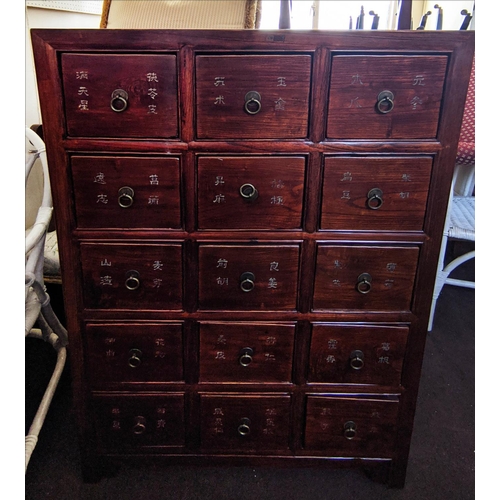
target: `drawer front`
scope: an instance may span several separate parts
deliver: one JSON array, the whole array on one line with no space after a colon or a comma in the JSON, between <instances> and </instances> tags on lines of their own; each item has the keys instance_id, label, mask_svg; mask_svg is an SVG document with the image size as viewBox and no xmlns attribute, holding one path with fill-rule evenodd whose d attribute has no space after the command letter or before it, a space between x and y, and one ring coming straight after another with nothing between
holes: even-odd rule
<instances>
[{"instance_id":1,"label":"drawer front","mask_svg":"<svg viewBox=\"0 0 500 500\"><path fill-rule=\"evenodd\" d=\"M332 324L314 324L312 330L312 336L309 361L309 371L308 382L313 383L344 384L374 384L397 387L401 385L401 375L408 333L408 327L402 326L387 326Z\"/></svg>"},{"instance_id":2,"label":"drawer front","mask_svg":"<svg viewBox=\"0 0 500 500\"><path fill-rule=\"evenodd\" d=\"M219 245L201 244L199 250L199 308L204 309L231 310L292 310L296 309L299 256L299 245Z\"/></svg>"},{"instance_id":3,"label":"drawer front","mask_svg":"<svg viewBox=\"0 0 500 500\"><path fill-rule=\"evenodd\" d=\"M327 137L333 139L420 139L436 137L447 64L447 56L391 55L333 55L332 64L328 112Z\"/></svg>"},{"instance_id":4,"label":"drawer front","mask_svg":"<svg viewBox=\"0 0 500 500\"><path fill-rule=\"evenodd\" d=\"M273 139L305 138L308 134L309 95L310 89L311 59L310 55L240 55L210 56L196 56L196 109L197 135L199 139L248 138Z\"/></svg>"},{"instance_id":5,"label":"drawer front","mask_svg":"<svg viewBox=\"0 0 500 500\"><path fill-rule=\"evenodd\" d=\"M156 395L144 395L132 394L125 396L102 396L96 397L91 401L97 437L97 446L103 451L145 449L160 447L184 447L185 441L184 394Z\"/></svg>"},{"instance_id":6,"label":"drawer front","mask_svg":"<svg viewBox=\"0 0 500 500\"><path fill-rule=\"evenodd\" d=\"M89 374L92 386L97 389L111 385L148 382L159 382L182 381L183 373L182 324L130 323L116 323L104 324L87 324L86 330L89 364Z\"/></svg>"},{"instance_id":7,"label":"drawer front","mask_svg":"<svg viewBox=\"0 0 500 500\"><path fill-rule=\"evenodd\" d=\"M422 230L424 221L433 158L425 157L414 158L374 157L326 157L324 164L324 177L322 198L321 229L356 230Z\"/></svg>"},{"instance_id":8,"label":"drawer front","mask_svg":"<svg viewBox=\"0 0 500 500\"><path fill-rule=\"evenodd\" d=\"M101 137L154 138L172 138L178 136L177 71L176 66L176 57L171 55L90 54L64 53L61 58L67 132L69 136Z\"/></svg>"},{"instance_id":9,"label":"drawer front","mask_svg":"<svg viewBox=\"0 0 500 500\"><path fill-rule=\"evenodd\" d=\"M198 228L206 229L300 229L302 224L302 216L305 168L305 157L200 157L198 161Z\"/></svg>"},{"instance_id":10,"label":"drawer front","mask_svg":"<svg viewBox=\"0 0 500 500\"><path fill-rule=\"evenodd\" d=\"M199 356L200 370L200 382L236 382L291 383L294 346L295 324L241 323L201 323L199 327L200 337L200 352Z\"/></svg>"},{"instance_id":11,"label":"drawer front","mask_svg":"<svg viewBox=\"0 0 500 500\"><path fill-rule=\"evenodd\" d=\"M180 158L147 158L133 157L73 156L71 160L77 227L83 228L181 228L180 175Z\"/></svg>"},{"instance_id":12,"label":"drawer front","mask_svg":"<svg viewBox=\"0 0 500 500\"><path fill-rule=\"evenodd\" d=\"M317 251L317 260L313 304L313 309L346 309L402 311L410 310L412 296L419 251L418 247L351 246L319 244Z\"/></svg>"},{"instance_id":13,"label":"drawer front","mask_svg":"<svg viewBox=\"0 0 500 500\"><path fill-rule=\"evenodd\" d=\"M348 457L379 458L390 458L394 452L397 425L398 409L398 404L396 400L340 398L324 396L308 396L305 433L305 449L321 451L330 455Z\"/></svg>"},{"instance_id":14,"label":"drawer front","mask_svg":"<svg viewBox=\"0 0 500 500\"><path fill-rule=\"evenodd\" d=\"M213 451L226 451L251 454L257 452L274 452L279 451L289 454L290 414L290 395L201 395L201 447L206 450Z\"/></svg>"},{"instance_id":15,"label":"drawer front","mask_svg":"<svg viewBox=\"0 0 500 500\"><path fill-rule=\"evenodd\" d=\"M143 243L117 244L81 243L84 302L86 308L106 309L111 308L123 309L178 310L182 309L182 248L180 244L149 244Z\"/></svg>"}]
</instances>

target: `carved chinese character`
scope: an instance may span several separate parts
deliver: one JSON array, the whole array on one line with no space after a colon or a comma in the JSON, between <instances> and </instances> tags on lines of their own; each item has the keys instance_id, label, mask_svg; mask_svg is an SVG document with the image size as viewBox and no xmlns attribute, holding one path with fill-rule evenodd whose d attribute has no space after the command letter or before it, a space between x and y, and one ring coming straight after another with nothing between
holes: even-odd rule
<instances>
[{"instance_id":1,"label":"carved chinese character","mask_svg":"<svg viewBox=\"0 0 500 500\"><path fill-rule=\"evenodd\" d=\"M88 80L88 72L86 71L77 71L76 74L76 78L77 80L81 80L83 79Z\"/></svg>"},{"instance_id":2,"label":"carved chinese character","mask_svg":"<svg viewBox=\"0 0 500 500\"><path fill-rule=\"evenodd\" d=\"M337 287L340 287L341 285L341 283L339 279L334 279L332 280L333 286Z\"/></svg>"},{"instance_id":3,"label":"carved chinese character","mask_svg":"<svg viewBox=\"0 0 500 500\"><path fill-rule=\"evenodd\" d=\"M152 72L151 73L147 73L146 76L148 82L158 82L158 77L156 73Z\"/></svg>"},{"instance_id":4,"label":"carved chinese character","mask_svg":"<svg viewBox=\"0 0 500 500\"><path fill-rule=\"evenodd\" d=\"M120 421L116 420L115 419L112 423L112 429L115 430L119 430L121 429L121 425Z\"/></svg>"},{"instance_id":5,"label":"carved chinese character","mask_svg":"<svg viewBox=\"0 0 500 500\"><path fill-rule=\"evenodd\" d=\"M387 270L390 272L394 272L397 266L397 264L395 263L388 263L386 266Z\"/></svg>"},{"instance_id":6,"label":"carved chinese character","mask_svg":"<svg viewBox=\"0 0 500 500\"><path fill-rule=\"evenodd\" d=\"M389 364L389 357L379 357L378 362L378 363L383 364Z\"/></svg>"},{"instance_id":7,"label":"carved chinese character","mask_svg":"<svg viewBox=\"0 0 500 500\"><path fill-rule=\"evenodd\" d=\"M278 285L277 280L276 278L269 278L268 283L268 288L272 289L276 289Z\"/></svg>"},{"instance_id":8,"label":"carved chinese character","mask_svg":"<svg viewBox=\"0 0 500 500\"><path fill-rule=\"evenodd\" d=\"M163 263L161 261L157 260L153 262L153 270L162 270L163 266Z\"/></svg>"},{"instance_id":9,"label":"carved chinese character","mask_svg":"<svg viewBox=\"0 0 500 500\"><path fill-rule=\"evenodd\" d=\"M270 263L270 271L279 271L279 263L274 261Z\"/></svg>"},{"instance_id":10,"label":"carved chinese character","mask_svg":"<svg viewBox=\"0 0 500 500\"><path fill-rule=\"evenodd\" d=\"M107 286L111 286L112 284L112 277L108 275L104 276L101 276L100 279L100 285Z\"/></svg>"},{"instance_id":11,"label":"carved chinese character","mask_svg":"<svg viewBox=\"0 0 500 500\"><path fill-rule=\"evenodd\" d=\"M153 195L148 197L148 205L159 205L159 196L155 195Z\"/></svg>"},{"instance_id":12,"label":"carved chinese character","mask_svg":"<svg viewBox=\"0 0 500 500\"><path fill-rule=\"evenodd\" d=\"M214 86L225 86L225 77L221 77L219 76L214 78Z\"/></svg>"},{"instance_id":13,"label":"carved chinese character","mask_svg":"<svg viewBox=\"0 0 500 500\"><path fill-rule=\"evenodd\" d=\"M275 355L271 353L264 353L265 361L276 361Z\"/></svg>"},{"instance_id":14,"label":"carved chinese character","mask_svg":"<svg viewBox=\"0 0 500 500\"><path fill-rule=\"evenodd\" d=\"M105 177L104 173L100 172L94 177L94 183L102 184L106 184L105 180L104 179Z\"/></svg>"},{"instance_id":15,"label":"carved chinese character","mask_svg":"<svg viewBox=\"0 0 500 500\"><path fill-rule=\"evenodd\" d=\"M349 200L350 198L350 191L346 190L342 193L341 199L345 199Z\"/></svg>"},{"instance_id":16,"label":"carved chinese character","mask_svg":"<svg viewBox=\"0 0 500 500\"><path fill-rule=\"evenodd\" d=\"M281 196L275 196L271 197L271 204L276 205L283 205L284 203L284 198Z\"/></svg>"},{"instance_id":17,"label":"carved chinese character","mask_svg":"<svg viewBox=\"0 0 500 500\"><path fill-rule=\"evenodd\" d=\"M358 108L362 108L361 104L359 102L359 97L357 97L353 99L352 98L349 107L350 108L354 108L352 107Z\"/></svg>"},{"instance_id":18,"label":"carved chinese character","mask_svg":"<svg viewBox=\"0 0 500 500\"><path fill-rule=\"evenodd\" d=\"M224 176L216 176L215 182L215 186L221 185L225 183L223 177Z\"/></svg>"},{"instance_id":19,"label":"carved chinese character","mask_svg":"<svg viewBox=\"0 0 500 500\"><path fill-rule=\"evenodd\" d=\"M275 345L277 341L276 337L272 336L268 336L270 337L266 337L265 342L266 345Z\"/></svg>"},{"instance_id":20,"label":"carved chinese character","mask_svg":"<svg viewBox=\"0 0 500 500\"><path fill-rule=\"evenodd\" d=\"M154 278L153 281L153 287L155 288L159 288L161 285L163 280L159 278Z\"/></svg>"},{"instance_id":21,"label":"carved chinese character","mask_svg":"<svg viewBox=\"0 0 500 500\"><path fill-rule=\"evenodd\" d=\"M104 343L108 345L114 344L116 342L116 338L112 338L108 337L104 339Z\"/></svg>"},{"instance_id":22,"label":"carved chinese character","mask_svg":"<svg viewBox=\"0 0 500 500\"><path fill-rule=\"evenodd\" d=\"M103 260L101 260L100 265L103 266L107 266L107 267L111 266L111 262L109 262L106 258Z\"/></svg>"},{"instance_id":23,"label":"carved chinese character","mask_svg":"<svg viewBox=\"0 0 500 500\"><path fill-rule=\"evenodd\" d=\"M154 356L155 358L159 358L161 359L165 358L166 354L166 352L165 351L157 350L156 352L155 350Z\"/></svg>"},{"instance_id":24,"label":"carved chinese character","mask_svg":"<svg viewBox=\"0 0 500 500\"><path fill-rule=\"evenodd\" d=\"M354 74L356 75L352 75L352 78L351 85L356 84L364 85L363 84L363 83L359 74Z\"/></svg>"},{"instance_id":25,"label":"carved chinese character","mask_svg":"<svg viewBox=\"0 0 500 500\"><path fill-rule=\"evenodd\" d=\"M105 354L108 358L110 357L114 357L116 353L115 350L106 350Z\"/></svg>"},{"instance_id":26,"label":"carved chinese character","mask_svg":"<svg viewBox=\"0 0 500 500\"><path fill-rule=\"evenodd\" d=\"M157 114L157 105L151 104L149 105L148 106L148 114Z\"/></svg>"},{"instance_id":27,"label":"carved chinese character","mask_svg":"<svg viewBox=\"0 0 500 500\"><path fill-rule=\"evenodd\" d=\"M79 87L78 94L78 95L82 95L89 96L88 90L87 87Z\"/></svg>"},{"instance_id":28,"label":"carved chinese character","mask_svg":"<svg viewBox=\"0 0 500 500\"><path fill-rule=\"evenodd\" d=\"M286 86L286 80L285 82L286 78L284 77L278 77L278 85L276 86Z\"/></svg>"},{"instance_id":29,"label":"carved chinese character","mask_svg":"<svg viewBox=\"0 0 500 500\"><path fill-rule=\"evenodd\" d=\"M225 335L219 335L216 342L218 344L225 344L227 343L227 339L223 336Z\"/></svg>"},{"instance_id":30,"label":"carved chinese character","mask_svg":"<svg viewBox=\"0 0 500 500\"><path fill-rule=\"evenodd\" d=\"M334 339L329 339L328 342L328 349L333 350L337 349L338 344L338 340Z\"/></svg>"},{"instance_id":31,"label":"carved chinese character","mask_svg":"<svg viewBox=\"0 0 500 500\"><path fill-rule=\"evenodd\" d=\"M109 200L108 201L108 196L105 194L98 194L96 203L100 203L107 204Z\"/></svg>"},{"instance_id":32,"label":"carved chinese character","mask_svg":"<svg viewBox=\"0 0 500 500\"><path fill-rule=\"evenodd\" d=\"M78 109L83 110L89 110L89 101L87 100L81 100L79 105L78 108Z\"/></svg>"},{"instance_id":33,"label":"carved chinese character","mask_svg":"<svg viewBox=\"0 0 500 500\"><path fill-rule=\"evenodd\" d=\"M166 424L166 420L162 419L158 419L157 422L157 429L161 429L165 428Z\"/></svg>"},{"instance_id":34,"label":"carved chinese character","mask_svg":"<svg viewBox=\"0 0 500 500\"><path fill-rule=\"evenodd\" d=\"M329 363L335 363L336 361L335 357L331 354L326 357L326 362Z\"/></svg>"},{"instance_id":35,"label":"carved chinese character","mask_svg":"<svg viewBox=\"0 0 500 500\"><path fill-rule=\"evenodd\" d=\"M227 268L228 261L225 259L218 259L217 264L217 268Z\"/></svg>"},{"instance_id":36,"label":"carved chinese character","mask_svg":"<svg viewBox=\"0 0 500 500\"><path fill-rule=\"evenodd\" d=\"M158 94L158 93L156 88L149 88L148 91L148 96L152 97L151 98L151 99L155 99L155 98Z\"/></svg>"},{"instance_id":37,"label":"carved chinese character","mask_svg":"<svg viewBox=\"0 0 500 500\"><path fill-rule=\"evenodd\" d=\"M345 172L340 180L342 181L340 182L351 181L352 181L352 176L351 172Z\"/></svg>"},{"instance_id":38,"label":"carved chinese character","mask_svg":"<svg viewBox=\"0 0 500 500\"><path fill-rule=\"evenodd\" d=\"M217 194L214 199L213 202L214 203L218 203L218 204L226 202L225 201L225 195L221 194Z\"/></svg>"},{"instance_id":39,"label":"carved chinese character","mask_svg":"<svg viewBox=\"0 0 500 500\"><path fill-rule=\"evenodd\" d=\"M158 185L159 183L159 179L157 174L151 174L150 176L149 174L150 184L151 185Z\"/></svg>"},{"instance_id":40,"label":"carved chinese character","mask_svg":"<svg viewBox=\"0 0 500 500\"><path fill-rule=\"evenodd\" d=\"M225 278L219 277L216 279L216 283L221 286L228 285L228 278Z\"/></svg>"},{"instance_id":41,"label":"carved chinese character","mask_svg":"<svg viewBox=\"0 0 500 500\"><path fill-rule=\"evenodd\" d=\"M413 84L414 86L417 85L423 86L426 85L422 82L424 82L424 75L416 75L414 78Z\"/></svg>"},{"instance_id":42,"label":"carved chinese character","mask_svg":"<svg viewBox=\"0 0 500 500\"><path fill-rule=\"evenodd\" d=\"M417 109L417 106L423 104L423 100L418 97L419 96L415 96L410 102L411 105L413 110Z\"/></svg>"},{"instance_id":43,"label":"carved chinese character","mask_svg":"<svg viewBox=\"0 0 500 500\"><path fill-rule=\"evenodd\" d=\"M222 415L222 416L224 415L223 410L222 408L214 408L214 412L213 415Z\"/></svg>"},{"instance_id":44,"label":"carved chinese character","mask_svg":"<svg viewBox=\"0 0 500 500\"><path fill-rule=\"evenodd\" d=\"M403 174L402 175L402 180L406 182L410 182L411 181L411 177L410 174L405 174L407 173Z\"/></svg>"},{"instance_id":45,"label":"carved chinese character","mask_svg":"<svg viewBox=\"0 0 500 500\"><path fill-rule=\"evenodd\" d=\"M402 199L406 199L409 198L410 194L409 192L400 192L399 195Z\"/></svg>"},{"instance_id":46,"label":"carved chinese character","mask_svg":"<svg viewBox=\"0 0 500 500\"><path fill-rule=\"evenodd\" d=\"M215 359L220 360L225 360L225 355L224 351L217 351L216 354Z\"/></svg>"},{"instance_id":47,"label":"carved chinese character","mask_svg":"<svg viewBox=\"0 0 500 500\"><path fill-rule=\"evenodd\" d=\"M277 98L279 99L275 101L275 110L278 111L284 111L286 102L281 98Z\"/></svg>"},{"instance_id":48,"label":"carved chinese character","mask_svg":"<svg viewBox=\"0 0 500 500\"><path fill-rule=\"evenodd\" d=\"M273 179L271 182L271 187L275 188L280 189L284 188L284 182L280 179Z\"/></svg>"},{"instance_id":49,"label":"carved chinese character","mask_svg":"<svg viewBox=\"0 0 500 500\"><path fill-rule=\"evenodd\" d=\"M214 102L215 105L225 105L224 96L220 95L218 96L217 96Z\"/></svg>"},{"instance_id":50,"label":"carved chinese character","mask_svg":"<svg viewBox=\"0 0 500 500\"><path fill-rule=\"evenodd\" d=\"M383 342L382 345L382 350L387 351L391 350L390 349L390 343L386 342Z\"/></svg>"}]
</instances>

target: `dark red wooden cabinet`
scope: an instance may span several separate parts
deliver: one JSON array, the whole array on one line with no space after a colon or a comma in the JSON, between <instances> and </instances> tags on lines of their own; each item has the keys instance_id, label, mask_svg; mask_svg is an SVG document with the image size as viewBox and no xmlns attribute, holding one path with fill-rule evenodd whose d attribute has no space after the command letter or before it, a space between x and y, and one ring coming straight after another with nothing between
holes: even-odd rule
<instances>
[{"instance_id":1,"label":"dark red wooden cabinet","mask_svg":"<svg viewBox=\"0 0 500 500\"><path fill-rule=\"evenodd\" d=\"M32 37L57 224L75 397L84 471L88 479L102 461L149 457L171 463L269 464L276 463L348 465L376 468L393 487L404 484L436 265L474 47L473 32L320 32L112 30L32 30Z\"/></svg>"}]
</instances>

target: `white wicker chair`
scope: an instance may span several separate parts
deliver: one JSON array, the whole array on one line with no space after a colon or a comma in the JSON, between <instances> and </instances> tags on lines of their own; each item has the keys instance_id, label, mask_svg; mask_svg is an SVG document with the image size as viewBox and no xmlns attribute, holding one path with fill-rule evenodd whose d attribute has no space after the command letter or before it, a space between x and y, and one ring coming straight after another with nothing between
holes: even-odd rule
<instances>
[{"instance_id":1,"label":"white wicker chair","mask_svg":"<svg viewBox=\"0 0 500 500\"><path fill-rule=\"evenodd\" d=\"M475 257L475 249L455 258L445 265L446 252L449 240L458 240L475 242L475 93L475 62L472 69L462 126L455 170L448 206L446 219L441 247L428 327L428 331L432 331L437 301L444 285L450 285L469 288L475 288L475 282L461 279L451 278L450 274L459 266Z\"/></svg>"},{"instance_id":2,"label":"white wicker chair","mask_svg":"<svg viewBox=\"0 0 500 500\"><path fill-rule=\"evenodd\" d=\"M63 370L66 360L66 346L68 342L67 332L55 314L50 304L50 298L46 291L43 277L45 240L52 214L52 201L45 149L45 145L41 139L33 130L26 128L26 136L33 147L29 152L26 164L25 178L27 186L29 177L37 160L41 162L43 178L43 197L37 213L35 223L26 231L25 248L25 337L31 337L42 340L51 344L57 352L57 358L56 365L25 440L25 472L38 440L39 435Z\"/></svg>"}]
</instances>

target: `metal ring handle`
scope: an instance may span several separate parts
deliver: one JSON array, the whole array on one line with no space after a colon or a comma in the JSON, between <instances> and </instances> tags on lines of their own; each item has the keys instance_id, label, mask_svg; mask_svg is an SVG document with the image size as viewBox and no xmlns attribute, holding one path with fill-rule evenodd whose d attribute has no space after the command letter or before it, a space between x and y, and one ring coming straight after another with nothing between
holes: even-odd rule
<instances>
[{"instance_id":1,"label":"metal ring handle","mask_svg":"<svg viewBox=\"0 0 500 500\"><path fill-rule=\"evenodd\" d=\"M122 186L118 191L118 203L120 207L124 208L128 208L133 205L135 192L134 191L131 187L127 186Z\"/></svg>"},{"instance_id":2,"label":"metal ring handle","mask_svg":"<svg viewBox=\"0 0 500 500\"><path fill-rule=\"evenodd\" d=\"M132 429L134 434L138 435L143 434L146 430L146 419L141 416L137 416L135 420L136 422L133 427Z\"/></svg>"},{"instance_id":3,"label":"metal ring handle","mask_svg":"<svg viewBox=\"0 0 500 500\"><path fill-rule=\"evenodd\" d=\"M253 281L250 279L246 279L240 282L240 287L242 291L246 292L250 292L254 289L255 285L254 281Z\"/></svg>"},{"instance_id":4,"label":"metal ring handle","mask_svg":"<svg viewBox=\"0 0 500 500\"><path fill-rule=\"evenodd\" d=\"M128 106L128 94L125 90L121 89L117 89L113 91L111 97L110 106L113 111L118 113L122 112L126 110ZM117 103L119 105L117 108Z\"/></svg>"},{"instance_id":5,"label":"metal ring handle","mask_svg":"<svg viewBox=\"0 0 500 500\"><path fill-rule=\"evenodd\" d=\"M353 421L349 421L344 424L344 436L349 440L355 439L354 438L356 434L356 425Z\"/></svg>"},{"instance_id":6,"label":"metal ring handle","mask_svg":"<svg viewBox=\"0 0 500 500\"><path fill-rule=\"evenodd\" d=\"M126 276L125 285L128 290L135 290L140 287L140 282L139 278L140 276L138 271L133 270L128 272Z\"/></svg>"},{"instance_id":7,"label":"metal ring handle","mask_svg":"<svg viewBox=\"0 0 500 500\"><path fill-rule=\"evenodd\" d=\"M261 96L258 92L254 91L249 91L245 96L245 103L244 107L245 111L249 114L254 115L260 112L262 107L261 100ZM254 109L250 109L250 104L253 108L256 103L256 108Z\"/></svg>"},{"instance_id":8,"label":"metal ring handle","mask_svg":"<svg viewBox=\"0 0 500 500\"><path fill-rule=\"evenodd\" d=\"M128 365L132 368L137 368L142 362L142 360L140 356L142 356L142 351L138 349L131 349L129 352L130 356L131 355L128 361Z\"/></svg>"},{"instance_id":9,"label":"metal ring handle","mask_svg":"<svg viewBox=\"0 0 500 500\"><path fill-rule=\"evenodd\" d=\"M239 190L240 194L244 199L248 201L252 201L256 199L258 197L258 193L257 189L253 185L249 183L246 183L241 186Z\"/></svg>"},{"instance_id":10,"label":"metal ring handle","mask_svg":"<svg viewBox=\"0 0 500 500\"><path fill-rule=\"evenodd\" d=\"M368 208L373 210L377 210L382 206L383 202L383 197L382 199L383 191L378 188L373 188L368 192L367 197L367 206Z\"/></svg>"},{"instance_id":11,"label":"metal ring handle","mask_svg":"<svg viewBox=\"0 0 500 500\"><path fill-rule=\"evenodd\" d=\"M387 90L380 92L377 98L377 108L380 113L386 114L392 111L394 107L394 94L390 91Z\"/></svg>"},{"instance_id":12,"label":"metal ring handle","mask_svg":"<svg viewBox=\"0 0 500 500\"><path fill-rule=\"evenodd\" d=\"M350 365L352 369L357 370L361 370L364 366L364 354L363 352L359 350L354 350L350 355Z\"/></svg>"},{"instance_id":13,"label":"metal ring handle","mask_svg":"<svg viewBox=\"0 0 500 500\"><path fill-rule=\"evenodd\" d=\"M358 276L358 280L356 286L357 291L363 294L368 294L371 290L372 286L371 284L372 278L370 274L368 273L363 273Z\"/></svg>"},{"instance_id":14,"label":"metal ring handle","mask_svg":"<svg viewBox=\"0 0 500 500\"><path fill-rule=\"evenodd\" d=\"M251 430L250 427L250 423L251 423L250 419L246 418L241 418L241 422L237 429L239 434L242 436L247 436L249 435Z\"/></svg>"},{"instance_id":15,"label":"metal ring handle","mask_svg":"<svg viewBox=\"0 0 500 500\"><path fill-rule=\"evenodd\" d=\"M252 356L254 351L253 350L253 349L249 347L246 347L240 351L240 355L239 362L241 366L246 367L250 365L253 360Z\"/></svg>"},{"instance_id":16,"label":"metal ring handle","mask_svg":"<svg viewBox=\"0 0 500 500\"><path fill-rule=\"evenodd\" d=\"M250 292L254 289L255 285L255 275L251 272L244 272L240 277L240 289L244 292Z\"/></svg>"}]
</instances>

